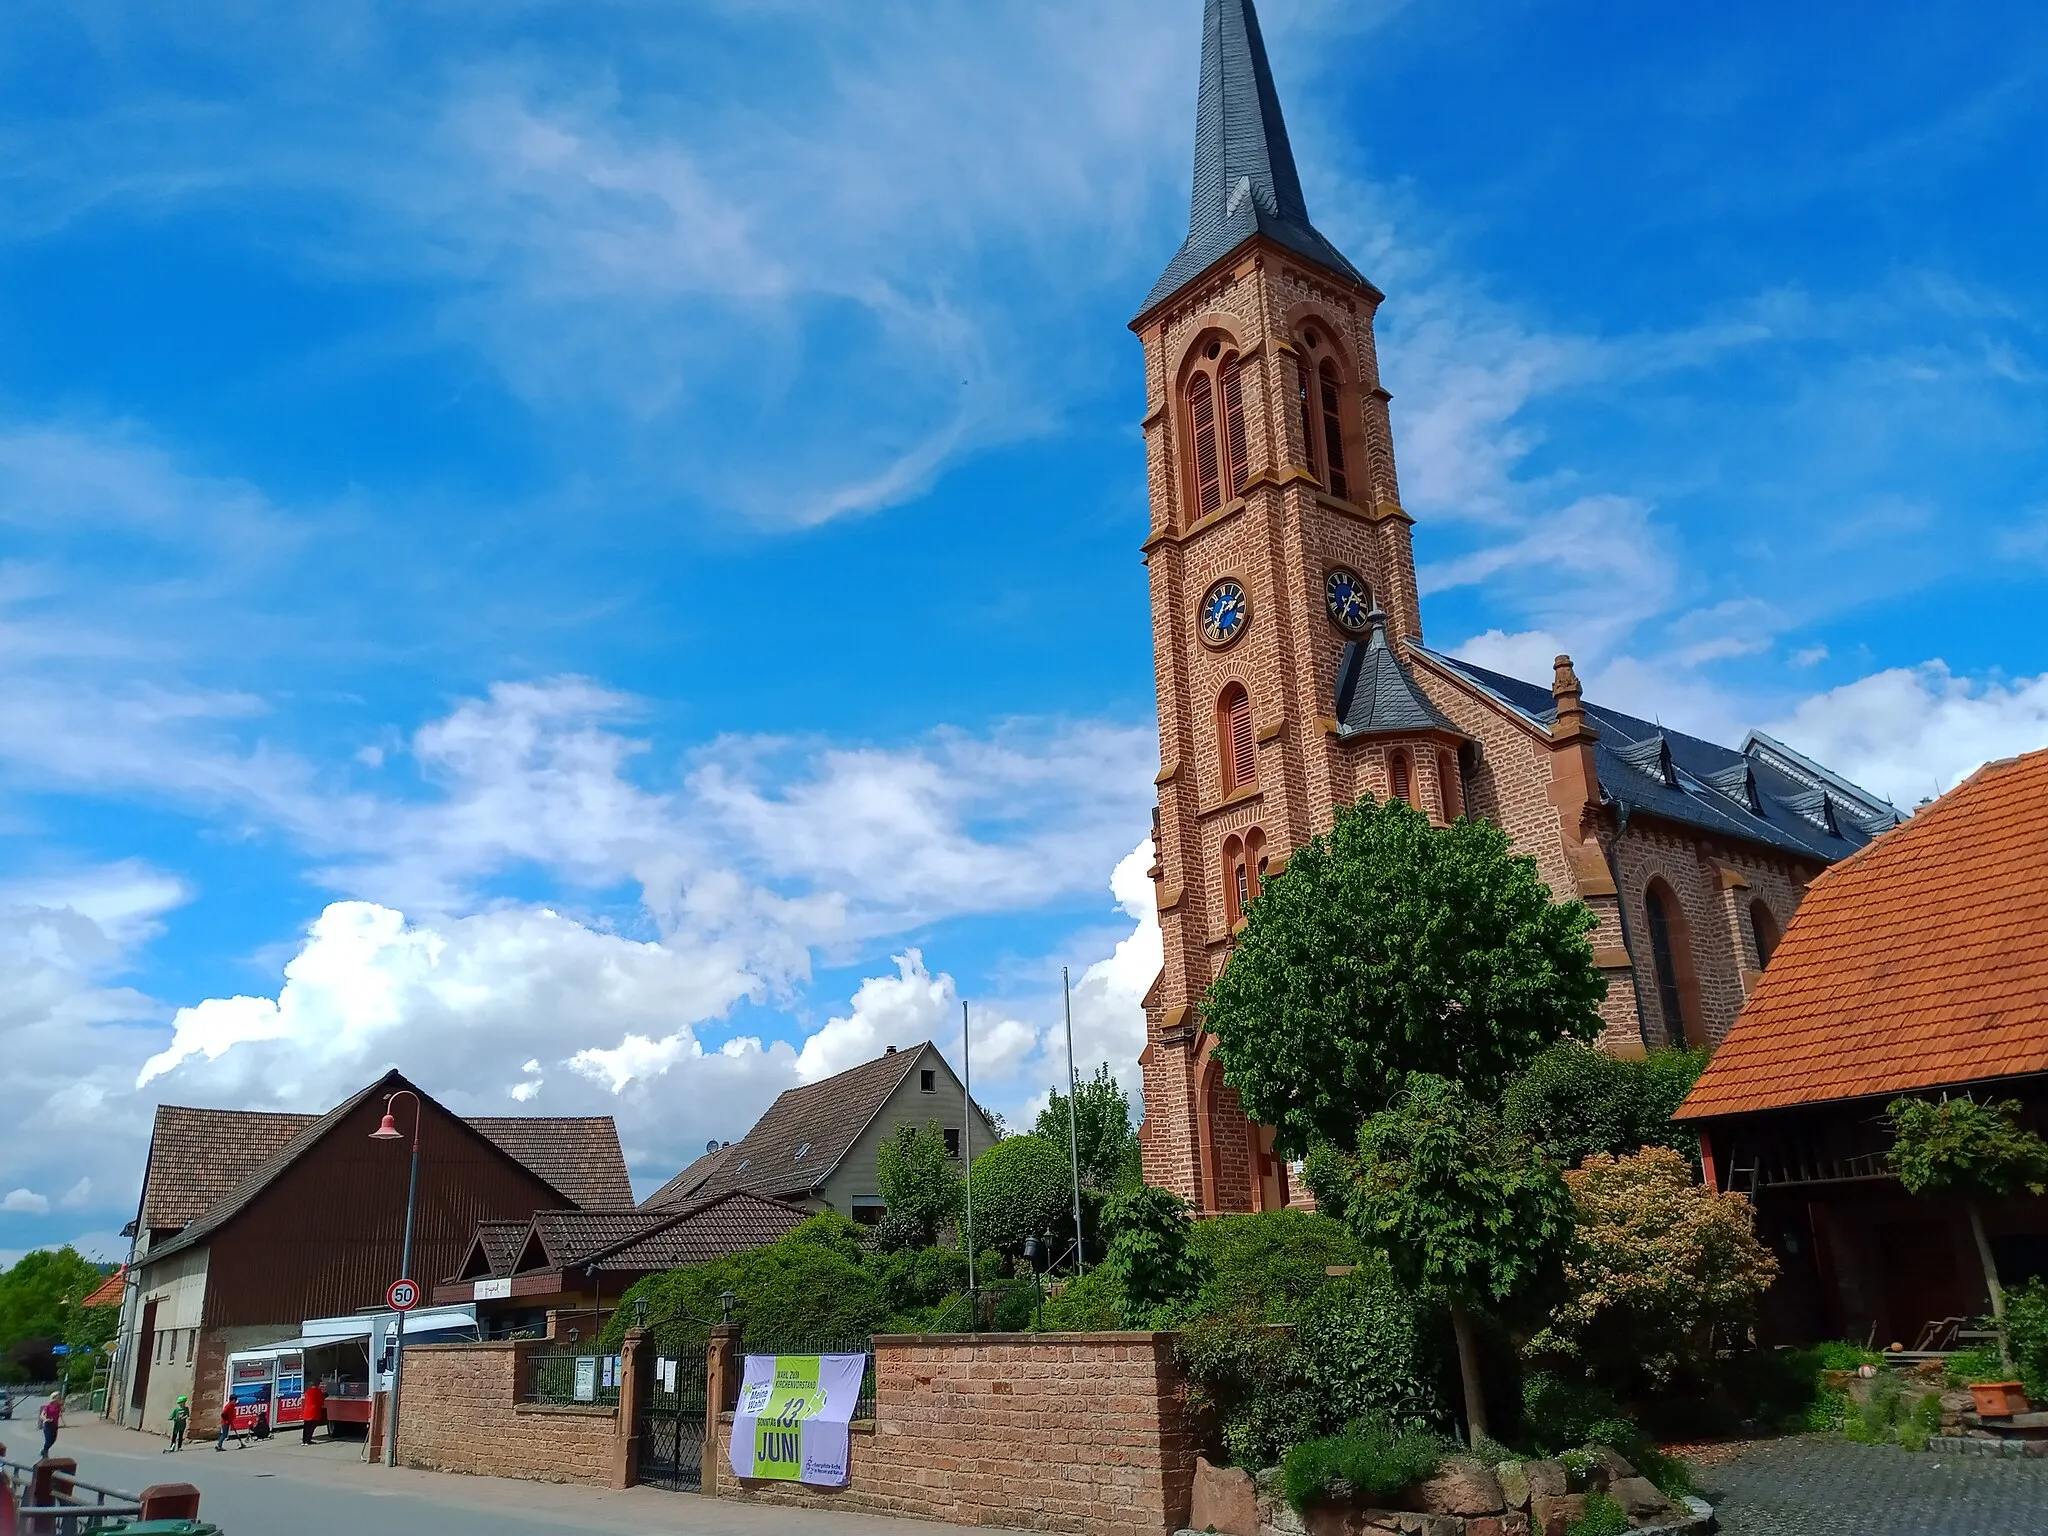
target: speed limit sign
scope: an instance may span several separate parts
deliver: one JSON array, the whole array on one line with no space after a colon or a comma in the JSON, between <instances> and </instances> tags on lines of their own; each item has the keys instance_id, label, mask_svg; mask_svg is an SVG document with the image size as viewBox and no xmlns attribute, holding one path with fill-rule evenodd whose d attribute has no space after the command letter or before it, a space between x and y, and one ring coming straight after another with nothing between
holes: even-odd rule
<instances>
[{"instance_id":1,"label":"speed limit sign","mask_svg":"<svg viewBox=\"0 0 2048 1536\"><path fill-rule=\"evenodd\" d=\"M387 1292L387 1302L391 1309L401 1312L410 1311L416 1307L420 1299L419 1286L412 1280L402 1278L393 1282Z\"/></svg>"}]
</instances>

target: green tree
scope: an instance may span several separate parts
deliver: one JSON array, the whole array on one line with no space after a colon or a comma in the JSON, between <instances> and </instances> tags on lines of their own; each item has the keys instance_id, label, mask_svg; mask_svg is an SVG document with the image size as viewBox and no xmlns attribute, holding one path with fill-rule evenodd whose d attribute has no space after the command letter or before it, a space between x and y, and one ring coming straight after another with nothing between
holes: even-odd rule
<instances>
[{"instance_id":1,"label":"green tree","mask_svg":"<svg viewBox=\"0 0 2048 1536\"><path fill-rule=\"evenodd\" d=\"M1160 1315L1192 1300L1206 1278L1205 1266L1192 1241L1190 1207L1186 1201L1167 1191L1141 1183L1112 1195L1105 1212L1105 1223L1112 1235L1096 1277L1100 1286L1120 1292L1126 1327L1147 1327L1164 1320Z\"/></svg>"},{"instance_id":2,"label":"green tree","mask_svg":"<svg viewBox=\"0 0 2048 1536\"><path fill-rule=\"evenodd\" d=\"M49 1346L68 1341L75 1330L81 1332L81 1342L89 1342L84 1332L93 1321L84 1317L80 1302L103 1282L107 1272L66 1245L54 1250L37 1250L23 1255L12 1267L0 1273L0 1353L19 1354L23 1346Z\"/></svg>"},{"instance_id":3,"label":"green tree","mask_svg":"<svg viewBox=\"0 0 2048 1536\"><path fill-rule=\"evenodd\" d=\"M1441 1293L1447 1301L1456 1339L1468 1429L1474 1442L1488 1432L1472 1310L1508 1300L1557 1272L1573 1230L1573 1204L1556 1164L1526 1139L1507 1130L1487 1104L1450 1079L1415 1072L1391 1106L1363 1123L1352 1154L1325 1147L1310 1162L1310 1182L1319 1200L1341 1213L1361 1242L1383 1250L1396 1275L1411 1288Z\"/></svg>"},{"instance_id":4,"label":"green tree","mask_svg":"<svg viewBox=\"0 0 2048 1536\"><path fill-rule=\"evenodd\" d=\"M1889 1158L1904 1187L1913 1195L1952 1193L1962 1195L1999 1335L2001 1358L2011 1365L2004 1295L1981 1213L1981 1200L2025 1193L2040 1195L2048 1191L2048 1142L2020 1125L2023 1108L2016 1100L1981 1104L1964 1095L1938 1103L1901 1097L1886 1107L1895 1140Z\"/></svg>"},{"instance_id":5,"label":"green tree","mask_svg":"<svg viewBox=\"0 0 2048 1536\"><path fill-rule=\"evenodd\" d=\"M1656 1050L1643 1060L1624 1060L1574 1041L1562 1041L1541 1052L1508 1087L1502 1099L1502 1119L1510 1129L1535 1141L1569 1168L1596 1152L1625 1157L1649 1146L1667 1146L1695 1159L1699 1150L1696 1135L1670 1119L1706 1065L1707 1053L1695 1050Z\"/></svg>"},{"instance_id":6,"label":"green tree","mask_svg":"<svg viewBox=\"0 0 2048 1536\"><path fill-rule=\"evenodd\" d=\"M935 1119L923 1127L902 1123L878 1146L877 1157L879 1190L888 1213L877 1236L877 1245L887 1250L926 1248L933 1245L958 1221L963 1181L954 1159L947 1151L943 1130Z\"/></svg>"},{"instance_id":7,"label":"green tree","mask_svg":"<svg viewBox=\"0 0 2048 1536\"><path fill-rule=\"evenodd\" d=\"M1073 1134L1070 1139L1068 1096L1055 1091L1038 1117L1032 1133L1064 1149L1077 1142L1082 1185L1107 1192L1130 1180L1136 1162L1138 1145L1129 1098L1106 1064L1098 1065L1091 1079L1078 1084L1073 1100L1074 1112Z\"/></svg>"},{"instance_id":8,"label":"green tree","mask_svg":"<svg viewBox=\"0 0 2048 1536\"><path fill-rule=\"evenodd\" d=\"M1411 1072L1452 1078L1489 1100L1536 1055L1559 1039L1595 1039L1605 985L1585 936L1597 921L1581 902L1554 903L1532 860L1513 854L1505 834L1487 822L1462 821L1441 829L1398 800L1383 806L1369 800L1340 813L1333 831L1299 849L1253 905L1229 963L1207 993L1202 1021L1218 1042L1227 1080L1254 1118L1274 1126L1280 1151L1300 1156L1319 1142L1350 1150L1366 1117L1379 1111Z\"/></svg>"},{"instance_id":9,"label":"green tree","mask_svg":"<svg viewBox=\"0 0 2048 1536\"><path fill-rule=\"evenodd\" d=\"M976 1246L993 1248L1014 1256L1028 1237L1047 1237L1071 1225L1070 1167L1064 1142L1057 1145L1037 1135L1009 1136L975 1159L969 1174Z\"/></svg>"}]
</instances>

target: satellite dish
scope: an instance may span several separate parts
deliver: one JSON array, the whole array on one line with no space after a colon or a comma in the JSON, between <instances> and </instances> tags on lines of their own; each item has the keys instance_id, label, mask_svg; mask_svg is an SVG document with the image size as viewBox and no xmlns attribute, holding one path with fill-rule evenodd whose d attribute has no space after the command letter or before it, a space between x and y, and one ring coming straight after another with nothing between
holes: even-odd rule
<instances>
[{"instance_id":1,"label":"satellite dish","mask_svg":"<svg viewBox=\"0 0 2048 1536\"><path fill-rule=\"evenodd\" d=\"M719 1150L719 1144L718 1140L714 1138L707 1143L706 1152L709 1153Z\"/></svg>"}]
</instances>

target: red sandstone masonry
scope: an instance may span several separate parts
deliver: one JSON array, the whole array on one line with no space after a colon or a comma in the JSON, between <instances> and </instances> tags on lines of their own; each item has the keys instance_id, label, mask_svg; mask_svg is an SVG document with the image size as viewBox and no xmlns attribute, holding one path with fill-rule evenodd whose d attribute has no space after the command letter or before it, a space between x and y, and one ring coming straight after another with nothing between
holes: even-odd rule
<instances>
[{"instance_id":1,"label":"red sandstone masonry","mask_svg":"<svg viewBox=\"0 0 2048 1536\"><path fill-rule=\"evenodd\" d=\"M415 1346L407 1348L398 1456L403 1465L421 1469L603 1486L618 1486L618 1410L608 1407L519 1404L517 1389L534 1350L559 1348L548 1340Z\"/></svg>"},{"instance_id":2,"label":"red sandstone masonry","mask_svg":"<svg viewBox=\"0 0 2048 1536\"><path fill-rule=\"evenodd\" d=\"M850 1486L834 1491L723 1477L719 1494L756 1503L856 1510L971 1525L1123 1536L1160 1536L1184 1526L1189 1513L1196 1449L1169 1333L889 1336L876 1338L877 1418L854 1429ZM722 1423L720 1458L731 1421Z\"/></svg>"}]
</instances>

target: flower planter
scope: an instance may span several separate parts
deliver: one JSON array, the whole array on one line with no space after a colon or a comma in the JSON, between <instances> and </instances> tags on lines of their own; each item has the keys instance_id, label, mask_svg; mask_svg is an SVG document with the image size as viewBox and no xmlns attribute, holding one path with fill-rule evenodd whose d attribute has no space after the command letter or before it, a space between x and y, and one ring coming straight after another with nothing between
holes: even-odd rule
<instances>
[{"instance_id":1,"label":"flower planter","mask_svg":"<svg viewBox=\"0 0 2048 1536\"><path fill-rule=\"evenodd\" d=\"M1978 1415L1982 1418L2004 1418L2027 1412L2029 1404L2021 1382L1973 1383L1970 1388Z\"/></svg>"}]
</instances>

